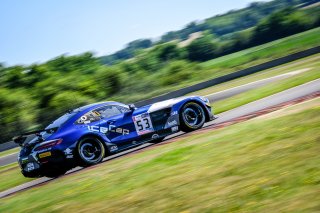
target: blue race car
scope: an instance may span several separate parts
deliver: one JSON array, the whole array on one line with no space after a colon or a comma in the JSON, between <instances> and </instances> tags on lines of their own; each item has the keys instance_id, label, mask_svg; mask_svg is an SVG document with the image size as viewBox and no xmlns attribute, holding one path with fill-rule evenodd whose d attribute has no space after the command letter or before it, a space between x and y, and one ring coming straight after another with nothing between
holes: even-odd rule
<instances>
[{"instance_id":1,"label":"blue race car","mask_svg":"<svg viewBox=\"0 0 320 213\"><path fill-rule=\"evenodd\" d=\"M208 98L193 96L172 99L137 108L133 104L127 105L116 102L107 102L97 103L85 106L69 111L42 130L34 131L17 136L12 139L22 147L18 160L22 173L26 177L39 177L43 176L52 177L56 177L65 174L66 171L74 167L79 166L85 167L96 164L102 161L104 157L132 147L140 145L147 142L161 142L166 136L180 131L189 132L200 128L207 122L216 118L211 112L211 108ZM26 140L31 135L37 135L31 140Z\"/></svg>"}]
</instances>

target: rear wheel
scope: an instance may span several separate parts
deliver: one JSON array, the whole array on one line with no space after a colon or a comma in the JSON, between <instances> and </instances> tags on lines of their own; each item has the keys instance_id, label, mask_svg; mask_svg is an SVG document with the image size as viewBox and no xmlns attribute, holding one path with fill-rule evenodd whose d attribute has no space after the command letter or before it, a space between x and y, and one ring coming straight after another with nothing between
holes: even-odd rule
<instances>
[{"instance_id":1,"label":"rear wheel","mask_svg":"<svg viewBox=\"0 0 320 213\"><path fill-rule=\"evenodd\" d=\"M180 112L180 127L182 131L187 132L193 131L199 129L204 125L205 121L205 114L203 108L197 103L193 102L189 102L183 106Z\"/></svg>"},{"instance_id":2,"label":"rear wheel","mask_svg":"<svg viewBox=\"0 0 320 213\"><path fill-rule=\"evenodd\" d=\"M101 141L96 138L92 137L87 137L80 140L77 147L78 154L81 166L85 167L93 165L100 163L103 159L105 155L105 148Z\"/></svg>"}]
</instances>

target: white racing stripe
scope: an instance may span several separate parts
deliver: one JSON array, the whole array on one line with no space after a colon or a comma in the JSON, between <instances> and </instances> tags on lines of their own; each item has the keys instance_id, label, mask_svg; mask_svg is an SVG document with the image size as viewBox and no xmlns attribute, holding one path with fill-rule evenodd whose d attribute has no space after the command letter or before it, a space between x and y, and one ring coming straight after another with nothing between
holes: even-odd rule
<instances>
[{"instance_id":1,"label":"white racing stripe","mask_svg":"<svg viewBox=\"0 0 320 213\"><path fill-rule=\"evenodd\" d=\"M152 104L148 111L148 113L154 112L161 109L168 108L182 100L186 98L188 97L179 97L181 98L170 99L165 101L158 102L154 104ZM193 97L191 96L187 96L189 97Z\"/></svg>"}]
</instances>

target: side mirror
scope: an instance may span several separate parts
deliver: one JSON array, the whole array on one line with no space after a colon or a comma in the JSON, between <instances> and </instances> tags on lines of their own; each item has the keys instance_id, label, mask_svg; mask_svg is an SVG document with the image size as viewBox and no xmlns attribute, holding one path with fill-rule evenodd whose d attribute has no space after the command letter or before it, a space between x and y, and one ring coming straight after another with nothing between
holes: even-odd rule
<instances>
[{"instance_id":1,"label":"side mirror","mask_svg":"<svg viewBox=\"0 0 320 213\"><path fill-rule=\"evenodd\" d=\"M137 107L133 104L129 104L128 106L131 111L134 111L136 108Z\"/></svg>"}]
</instances>

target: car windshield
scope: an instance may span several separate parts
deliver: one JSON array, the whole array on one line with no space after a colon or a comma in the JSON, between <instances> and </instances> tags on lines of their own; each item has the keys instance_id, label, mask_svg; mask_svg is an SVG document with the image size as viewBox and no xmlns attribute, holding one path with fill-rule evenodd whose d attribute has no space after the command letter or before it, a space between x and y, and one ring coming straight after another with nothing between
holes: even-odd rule
<instances>
[{"instance_id":1,"label":"car windshield","mask_svg":"<svg viewBox=\"0 0 320 213\"><path fill-rule=\"evenodd\" d=\"M58 128L62 125L77 113L79 111L71 111L73 112L69 112L60 117L54 121L49 125L45 128L48 129L54 128Z\"/></svg>"}]
</instances>

